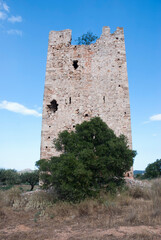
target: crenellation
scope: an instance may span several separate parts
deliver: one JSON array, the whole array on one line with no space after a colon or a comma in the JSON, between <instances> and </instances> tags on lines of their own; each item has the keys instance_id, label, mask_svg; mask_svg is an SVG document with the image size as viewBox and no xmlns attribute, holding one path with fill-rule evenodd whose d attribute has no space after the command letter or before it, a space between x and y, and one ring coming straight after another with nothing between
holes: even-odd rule
<instances>
[{"instance_id":1,"label":"crenellation","mask_svg":"<svg viewBox=\"0 0 161 240\"><path fill-rule=\"evenodd\" d=\"M109 27L103 27L102 34L96 42L90 45L71 45L71 30L55 31L51 31L49 34L49 41L47 61L43 108L42 132L41 147L41 158L45 158L47 159L54 155L60 155L55 149L53 143L53 139L57 137L59 132L65 130L73 130L77 124L96 116L100 116L117 135L123 134L127 137L130 148L132 148L130 111L128 83L126 57L123 28L117 28L115 32L111 34Z\"/></svg>"}]
</instances>

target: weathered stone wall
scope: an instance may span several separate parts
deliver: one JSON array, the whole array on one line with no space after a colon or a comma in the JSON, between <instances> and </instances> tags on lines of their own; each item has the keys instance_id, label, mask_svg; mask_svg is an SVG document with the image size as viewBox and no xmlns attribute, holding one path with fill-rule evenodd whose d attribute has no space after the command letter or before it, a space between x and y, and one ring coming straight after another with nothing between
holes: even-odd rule
<instances>
[{"instance_id":1,"label":"weathered stone wall","mask_svg":"<svg viewBox=\"0 0 161 240\"><path fill-rule=\"evenodd\" d=\"M47 58L46 75L43 108L42 133L41 142L41 159L43 158L47 159L54 155L58 155L53 144L53 139L56 138L59 132L65 130L74 130L76 124L81 123L85 120L89 120L91 117L98 116L102 118L110 128L112 128L117 135L123 134L127 136L130 149L132 146L129 96L126 57L123 28L119 28L112 34L110 34L110 27L103 27L103 31L101 36L94 44L88 45L71 45L71 30L57 31L51 31L49 35L48 54Z\"/></svg>"}]
</instances>

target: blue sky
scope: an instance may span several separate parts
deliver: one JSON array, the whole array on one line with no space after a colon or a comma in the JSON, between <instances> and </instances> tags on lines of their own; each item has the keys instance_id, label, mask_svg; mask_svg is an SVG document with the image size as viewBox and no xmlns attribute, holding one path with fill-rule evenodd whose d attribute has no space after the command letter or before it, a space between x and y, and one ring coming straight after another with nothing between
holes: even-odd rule
<instances>
[{"instance_id":1,"label":"blue sky","mask_svg":"<svg viewBox=\"0 0 161 240\"><path fill-rule=\"evenodd\" d=\"M138 153L134 165L134 169L144 169L150 163L161 158L161 56L161 0L81 0L77 1L71 0L61 0L57 1L51 0L6 0L4 1L0 0L0 167L9 168L14 168L19 170L26 168L30 168L34 169L35 161L39 160L40 148L41 124L41 116L43 95L49 31L54 30L72 29L73 44L75 44L74 39L86 32L91 31L100 37L103 26L110 26L111 32L115 31L117 26L124 27L128 71L131 111L133 147Z\"/></svg>"}]
</instances>

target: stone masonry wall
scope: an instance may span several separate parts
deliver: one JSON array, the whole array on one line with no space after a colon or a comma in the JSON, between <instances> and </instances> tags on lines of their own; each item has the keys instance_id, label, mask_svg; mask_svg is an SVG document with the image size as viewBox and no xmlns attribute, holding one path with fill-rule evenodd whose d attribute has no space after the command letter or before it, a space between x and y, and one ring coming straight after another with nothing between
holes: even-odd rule
<instances>
[{"instance_id":1,"label":"stone masonry wall","mask_svg":"<svg viewBox=\"0 0 161 240\"><path fill-rule=\"evenodd\" d=\"M53 139L56 138L59 132L65 130L74 130L76 124L81 123L86 120L88 121L91 117L99 116L106 122L109 127L113 129L116 135L124 134L128 139L129 146L132 148L130 111L129 96L126 57L123 28L119 28L111 35L109 27L103 27L103 32L99 39L97 39L96 43L89 45L71 45L71 30L57 31L51 31L49 35L48 54L47 58L46 75L44 95L43 108L42 130L41 137L41 159L48 159L52 156L60 154L55 149L53 143Z\"/></svg>"}]
</instances>

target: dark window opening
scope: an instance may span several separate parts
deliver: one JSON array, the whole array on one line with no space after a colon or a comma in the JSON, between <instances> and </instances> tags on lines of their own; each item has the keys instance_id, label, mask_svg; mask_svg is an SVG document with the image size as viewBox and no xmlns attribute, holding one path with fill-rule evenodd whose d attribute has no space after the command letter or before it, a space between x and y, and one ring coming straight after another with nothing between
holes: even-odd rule
<instances>
[{"instance_id":1,"label":"dark window opening","mask_svg":"<svg viewBox=\"0 0 161 240\"><path fill-rule=\"evenodd\" d=\"M50 103L50 105L47 105L50 110L54 112L56 112L58 109L58 105L56 100L52 100Z\"/></svg>"},{"instance_id":2,"label":"dark window opening","mask_svg":"<svg viewBox=\"0 0 161 240\"><path fill-rule=\"evenodd\" d=\"M118 67L121 68L121 66Z\"/></svg>"},{"instance_id":3,"label":"dark window opening","mask_svg":"<svg viewBox=\"0 0 161 240\"><path fill-rule=\"evenodd\" d=\"M121 59L118 58L117 60L119 61Z\"/></svg>"},{"instance_id":4,"label":"dark window opening","mask_svg":"<svg viewBox=\"0 0 161 240\"><path fill-rule=\"evenodd\" d=\"M48 148L46 145L46 150Z\"/></svg>"},{"instance_id":5,"label":"dark window opening","mask_svg":"<svg viewBox=\"0 0 161 240\"><path fill-rule=\"evenodd\" d=\"M78 110L77 108L76 113L79 114L79 109Z\"/></svg>"},{"instance_id":6,"label":"dark window opening","mask_svg":"<svg viewBox=\"0 0 161 240\"><path fill-rule=\"evenodd\" d=\"M49 128L51 127L50 125Z\"/></svg>"},{"instance_id":7,"label":"dark window opening","mask_svg":"<svg viewBox=\"0 0 161 240\"><path fill-rule=\"evenodd\" d=\"M74 70L75 69L79 68L78 67L78 60L74 60L73 63Z\"/></svg>"},{"instance_id":8,"label":"dark window opening","mask_svg":"<svg viewBox=\"0 0 161 240\"><path fill-rule=\"evenodd\" d=\"M105 96L103 96L103 100L105 104Z\"/></svg>"},{"instance_id":9,"label":"dark window opening","mask_svg":"<svg viewBox=\"0 0 161 240\"><path fill-rule=\"evenodd\" d=\"M47 138L50 139L50 136Z\"/></svg>"},{"instance_id":10,"label":"dark window opening","mask_svg":"<svg viewBox=\"0 0 161 240\"><path fill-rule=\"evenodd\" d=\"M115 38L118 40L118 37Z\"/></svg>"},{"instance_id":11,"label":"dark window opening","mask_svg":"<svg viewBox=\"0 0 161 240\"><path fill-rule=\"evenodd\" d=\"M71 97L69 97L69 104L71 104Z\"/></svg>"},{"instance_id":12,"label":"dark window opening","mask_svg":"<svg viewBox=\"0 0 161 240\"><path fill-rule=\"evenodd\" d=\"M119 85L118 85L119 87L121 86Z\"/></svg>"},{"instance_id":13,"label":"dark window opening","mask_svg":"<svg viewBox=\"0 0 161 240\"><path fill-rule=\"evenodd\" d=\"M73 128L75 128L75 125L73 125Z\"/></svg>"},{"instance_id":14,"label":"dark window opening","mask_svg":"<svg viewBox=\"0 0 161 240\"><path fill-rule=\"evenodd\" d=\"M126 115L126 112L123 113Z\"/></svg>"},{"instance_id":15,"label":"dark window opening","mask_svg":"<svg viewBox=\"0 0 161 240\"><path fill-rule=\"evenodd\" d=\"M85 114L85 117L88 117L88 114Z\"/></svg>"}]
</instances>

